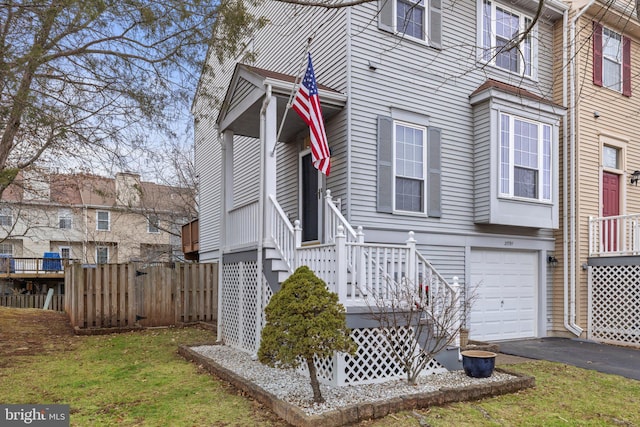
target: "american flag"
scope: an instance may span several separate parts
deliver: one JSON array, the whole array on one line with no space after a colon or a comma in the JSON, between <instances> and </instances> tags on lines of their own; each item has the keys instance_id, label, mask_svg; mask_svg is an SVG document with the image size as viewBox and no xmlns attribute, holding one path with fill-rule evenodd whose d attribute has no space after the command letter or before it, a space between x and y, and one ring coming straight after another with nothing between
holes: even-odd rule
<instances>
[{"instance_id":1,"label":"american flag","mask_svg":"<svg viewBox=\"0 0 640 427\"><path fill-rule=\"evenodd\" d=\"M293 101L292 107L310 127L310 135L312 158L313 166L327 176L329 176L330 170L330 154L326 136L315 77L310 53L309 52L307 70Z\"/></svg>"}]
</instances>

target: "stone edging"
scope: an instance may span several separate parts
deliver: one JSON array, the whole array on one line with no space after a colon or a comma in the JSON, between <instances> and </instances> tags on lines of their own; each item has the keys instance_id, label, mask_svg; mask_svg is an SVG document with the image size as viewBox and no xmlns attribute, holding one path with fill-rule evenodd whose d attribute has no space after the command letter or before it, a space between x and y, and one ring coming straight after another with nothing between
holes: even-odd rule
<instances>
[{"instance_id":1,"label":"stone edging","mask_svg":"<svg viewBox=\"0 0 640 427\"><path fill-rule=\"evenodd\" d=\"M259 402L268 407L281 418L293 426L308 427L337 427L366 420L385 417L391 413L434 406L440 406L450 403L475 400L511 393L535 386L535 378L511 372L500 368L495 369L516 377L515 379L458 388L443 388L439 391L418 393L376 402L350 406L318 415L308 415L297 407L285 402L249 381L196 352L186 345L180 345L178 351L181 356L202 366L206 371L231 384L238 389L246 393Z\"/></svg>"}]
</instances>

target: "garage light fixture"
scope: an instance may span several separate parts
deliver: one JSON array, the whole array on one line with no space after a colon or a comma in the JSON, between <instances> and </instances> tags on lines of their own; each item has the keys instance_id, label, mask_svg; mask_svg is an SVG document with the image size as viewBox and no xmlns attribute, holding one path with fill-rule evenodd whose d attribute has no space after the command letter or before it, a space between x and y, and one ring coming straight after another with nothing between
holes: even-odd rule
<instances>
[{"instance_id":1,"label":"garage light fixture","mask_svg":"<svg viewBox=\"0 0 640 427\"><path fill-rule=\"evenodd\" d=\"M556 257L552 256L548 256L548 257L547 261L550 266L556 268L558 264L558 261Z\"/></svg>"}]
</instances>

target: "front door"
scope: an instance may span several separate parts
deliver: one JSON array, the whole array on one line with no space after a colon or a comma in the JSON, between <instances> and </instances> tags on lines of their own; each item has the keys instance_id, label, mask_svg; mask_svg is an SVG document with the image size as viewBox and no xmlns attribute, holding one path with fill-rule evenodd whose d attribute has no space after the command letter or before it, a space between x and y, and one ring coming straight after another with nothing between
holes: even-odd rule
<instances>
[{"instance_id":1,"label":"front door","mask_svg":"<svg viewBox=\"0 0 640 427\"><path fill-rule=\"evenodd\" d=\"M606 217L619 215L619 195L620 191L619 184L619 175L607 172L603 172L602 197L602 216ZM602 229L601 242L606 252L614 252L618 250L618 233L616 220L604 220Z\"/></svg>"},{"instance_id":2,"label":"front door","mask_svg":"<svg viewBox=\"0 0 640 427\"><path fill-rule=\"evenodd\" d=\"M319 241L319 197L320 193L319 186L318 170L313 167L311 153L301 156L301 211L302 241Z\"/></svg>"}]
</instances>

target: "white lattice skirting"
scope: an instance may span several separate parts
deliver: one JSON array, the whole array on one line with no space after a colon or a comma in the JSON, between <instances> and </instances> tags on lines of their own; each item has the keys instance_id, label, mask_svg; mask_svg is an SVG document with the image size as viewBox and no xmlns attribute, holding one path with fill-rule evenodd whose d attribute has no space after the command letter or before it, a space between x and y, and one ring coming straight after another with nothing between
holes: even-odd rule
<instances>
[{"instance_id":1,"label":"white lattice skirting","mask_svg":"<svg viewBox=\"0 0 640 427\"><path fill-rule=\"evenodd\" d=\"M223 265L222 303L222 339L225 344L237 349L253 354L257 351L259 344L257 333L258 320L261 324L263 319L258 319L257 303L258 287L258 273L257 262L238 262L236 263L228 263Z\"/></svg>"},{"instance_id":2,"label":"white lattice skirting","mask_svg":"<svg viewBox=\"0 0 640 427\"><path fill-rule=\"evenodd\" d=\"M357 353L353 356L340 353L336 355L330 360L315 360L318 372L319 381L329 384L341 386L361 384L379 383L395 379L404 379L406 375L402 367L394 357L389 343L379 328L352 329L351 336L357 346ZM436 361L432 359L421 373L423 376L448 371ZM403 335L407 342L413 339L413 330L409 328L399 329L398 335ZM404 351L412 347L407 345Z\"/></svg>"},{"instance_id":3,"label":"white lattice skirting","mask_svg":"<svg viewBox=\"0 0 640 427\"><path fill-rule=\"evenodd\" d=\"M640 345L640 265L623 265L621 266L590 266L590 273L589 337L593 340L620 345Z\"/></svg>"},{"instance_id":4,"label":"white lattice skirting","mask_svg":"<svg viewBox=\"0 0 640 427\"><path fill-rule=\"evenodd\" d=\"M273 295L264 277L258 284L257 262L238 262L223 264L222 305L222 340L227 345L250 354L256 354L259 347L259 332L257 328L257 322L264 326L264 309ZM352 330L351 336L358 348L356 355L337 354L331 358L315 360L319 381L332 385L348 385L378 383L393 379L405 378L406 376L401 366L394 358L389 344L379 328L361 328ZM446 372L445 368L436 361L431 360L421 375ZM399 330L398 334L408 341L413 339L413 331L410 327ZM256 309L258 302L258 288L262 293L261 303L262 309L259 315ZM302 364L299 371L307 375L306 366Z\"/></svg>"}]
</instances>

